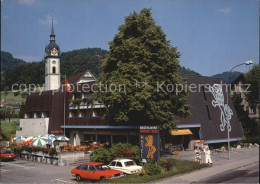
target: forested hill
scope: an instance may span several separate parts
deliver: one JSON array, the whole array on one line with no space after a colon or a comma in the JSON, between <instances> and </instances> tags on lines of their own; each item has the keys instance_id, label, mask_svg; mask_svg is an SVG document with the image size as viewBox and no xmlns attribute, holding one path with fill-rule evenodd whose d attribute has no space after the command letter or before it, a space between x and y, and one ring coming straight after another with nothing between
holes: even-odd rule
<instances>
[{"instance_id":1,"label":"forested hill","mask_svg":"<svg viewBox=\"0 0 260 184\"><path fill-rule=\"evenodd\" d=\"M189 69L191 68L186 68L183 66L181 66L180 69L180 73L183 74L188 74L197 75L201 75L199 73L195 72L196 71Z\"/></svg>"},{"instance_id":2,"label":"forested hill","mask_svg":"<svg viewBox=\"0 0 260 184\"><path fill-rule=\"evenodd\" d=\"M61 74L62 74L61 78L63 81L65 73L67 77L73 75L86 70L90 70L95 76L98 76L100 72L100 63L105 57L108 51L97 48L88 48L86 49L82 49L65 52L61 54ZM11 88L12 84L44 84L45 76L45 71L44 61L40 61L38 62L26 63L18 66L5 72L1 79L2 83L1 87L2 91L5 87ZM192 70L181 67L180 70L180 74L190 74L199 75L198 73Z\"/></svg>"},{"instance_id":3,"label":"forested hill","mask_svg":"<svg viewBox=\"0 0 260 184\"><path fill-rule=\"evenodd\" d=\"M6 71L10 69L12 69L22 64L23 64L27 63L23 60L21 59L14 58L12 54L8 52L2 51L1 52L1 72Z\"/></svg>"},{"instance_id":4,"label":"forested hill","mask_svg":"<svg viewBox=\"0 0 260 184\"><path fill-rule=\"evenodd\" d=\"M99 48L89 48L85 49L82 49L65 52L61 54L61 78L63 81L65 73L67 77L89 69L95 76L98 76L100 69L100 63L107 53L107 51ZM45 80L45 70L44 61L37 62L27 63L10 70L7 70L4 74L2 78L2 82L1 89L3 89L6 87L11 88L12 84L44 84Z\"/></svg>"},{"instance_id":5,"label":"forested hill","mask_svg":"<svg viewBox=\"0 0 260 184\"><path fill-rule=\"evenodd\" d=\"M218 74L213 75L212 77L215 77L225 79L223 80L227 81L227 76L228 78L228 82L229 84L238 77L241 73L242 72L235 71L233 73L232 71L229 75L229 72L225 72Z\"/></svg>"}]
</instances>

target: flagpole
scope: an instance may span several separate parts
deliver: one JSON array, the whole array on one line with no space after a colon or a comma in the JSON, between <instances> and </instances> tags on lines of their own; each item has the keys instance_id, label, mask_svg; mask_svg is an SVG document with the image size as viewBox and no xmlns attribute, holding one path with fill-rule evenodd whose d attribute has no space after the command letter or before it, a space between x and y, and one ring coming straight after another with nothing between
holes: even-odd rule
<instances>
[{"instance_id":1,"label":"flagpole","mask_svg":"<svg viewBox=\"0 0 260 184\"><path fill-rule=\"evenodd\" d=\"M66 99L66 75L65 73L65 77L64 84L65 84L64 89L64 149L65 147L65 120L66 116L65 118L65 113Z\"/></svg>"}]
</instances>

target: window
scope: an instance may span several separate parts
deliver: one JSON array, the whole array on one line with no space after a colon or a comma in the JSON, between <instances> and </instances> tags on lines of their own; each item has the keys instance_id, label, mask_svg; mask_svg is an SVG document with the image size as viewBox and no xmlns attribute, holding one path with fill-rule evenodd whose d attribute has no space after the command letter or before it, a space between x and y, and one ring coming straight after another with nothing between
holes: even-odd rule
<instances>
[{"instance_id":1,"label":"window","mask_svg":"<svg viewBox=\"0 0 260 184\"><path fill-rule=\"evenodd\" d=\"M211 118L209 108L207 104L206 107L209 120L211 120Z\"/></svg>"},{"instance_id":2,"label":"window","mask_svg":"<svg viewBox=\"0 0 260 184\"><path fill-rule=\"evenodd\" d=\"M249 111L250 114L255 114L256 110L253 106L250 106Z\"/></svg>"},{"instance_id":3,"label":"window","mask_svg":"<svg viewBox=\"0 0 260 184\"><path fill-rule=\"evenodd\" d=\"M3 151L3 154L13 154L13 151L9 150L5 150L7 151Z\"/></svg>"},{"instance_id":4,"label":"window","mask_svg":"<svg viewBox=\"0 0 260 184\"><path fill-rule=\"evenodd\" d=\"M54 65L52 68L52 73L56 73L56 67Z\"/></svg>"},{"instance_id":5,"label":"window","mask_svg":"<svg viewBox=\"0 0 260 184\"><path fill-rule=\"evenodd\" d=\"M88 92L90 93L85 93L84 96L84 98L90 98L92 95L92 93Z\"/></svg>"},{"instance_id":6,"label":"window","mask_svg":"<svg viewBox=\"0 0 260 184\"><path fill-rule=\"evenodd\" d=\"M95 171L95 170L94 166L90 165L89 166L88 170L91 171Z\"/></svg>"},{"instance_id":7,"label":"window","mask_svg":"<svg viewBox=\"0 0 260 184\"><path fill-rule=\"evenodd\" d=\"M134 161L129 161L124 163L126 167L128 166L132 166L136 165Z\"/></svg>"},{"instance_id":8,"label":"window","mask_svg":"<svg viewBox=\"0 0 260 184\"><path fill-rule=\"evenodd\" d=\"M36 118L41 118L41 112L36 112Z\"/></svg>"},{"instance_id":9,"label":"window","mask_svg":"<svg viewBox=\"0 0 260 184\"><path fill-rule=\"evenodd\" d=\"M83 165L81 165L77 167L76 170L81 170L82 166Z\"/></svg>"},{"instance_id":10,"label":"window","mask_svg":"<svg viewBox=\"0 0 260 184\"><path fill-rule=\"evenodd\" d=\"M116 162L114 161L110 163L110 166L115 166L116 164Z\"/></svg>"},{"instance_id":11,"label":"window","mask_svg":"<svg viewBox=\"0 0 260 184\"><path fill-rule=\"evenodd\" d=\"M117 162L116 165L118 167L122 167L122 163L121 162Z\"/></svg>"},{"instance_id":12,"label":"window","mask_svg":"<svg viewBox=\"0 0 260 184\"><path fill-rule=\"evenodd\" d=\"M88 165L82 165L81 170L86 170L87 172L88 169Z\"/></svg>"}]
</instances>

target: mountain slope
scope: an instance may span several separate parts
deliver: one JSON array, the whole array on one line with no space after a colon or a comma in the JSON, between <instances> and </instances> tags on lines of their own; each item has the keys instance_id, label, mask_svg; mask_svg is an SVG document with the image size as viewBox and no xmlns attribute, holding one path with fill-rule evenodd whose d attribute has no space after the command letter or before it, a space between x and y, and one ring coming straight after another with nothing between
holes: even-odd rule
<instances>
[{"instance_id":1,"label":"mountain slope","mask_svg":"<svg viewBox=\"0 0 260 184\"><path fill-rule=\"evenodd\" d=\"M1 52L1 72L5 72L4 71L18 67L19 65L26 64L26 62L24 60L20 59L14 58L12 54L8 52L2 51Z\"/></svg>"},{"instance_id":2,"label":"mountain slope","mask_svg":"<svg viewBox=\"0 0 260 184\"><path fill-rule=\"evenodd\" d=\"M218 74L212 75L212 77L221 78L225 80L226 82L227 80L227 76L228 78L228 83L230 83L238 77L241 73L242 72L235 71L233 73L232 71L229 75L229 72L225 72Z\"/></svg>"},{"instance_id":3,"label":"mountain slope","mask_svg":"<svg viewBox=\"0 0 260 184\"><path fill-rule=\"evenodd\" d=\"M108 51L97 48L88 48L86 49L81 49L65 52L61 54L61 80L63 80L65 76L68 77L76 74L86 70L90 70L97 78L100 72L100 66L101 62L105 57ZM11 88L12 84L40 84L40 85L44 84L45 78L44 60L40 62L36 62L26 63L15 68L10 69L5 72L2 78L2 83L1 87L2 91L5 87ZM180 66L180 74L189 74L200 75L200 74L190 69L185 69L187 68Z\"/></svg>"}]
</instances>

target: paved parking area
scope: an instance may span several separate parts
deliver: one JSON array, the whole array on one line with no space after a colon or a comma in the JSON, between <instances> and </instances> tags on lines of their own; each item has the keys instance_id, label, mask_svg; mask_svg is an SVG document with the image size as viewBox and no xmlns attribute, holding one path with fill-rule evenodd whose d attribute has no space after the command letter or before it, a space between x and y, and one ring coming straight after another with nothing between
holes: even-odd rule
<instances>
[{"instance_id":1,"label":"paved parking area","mask_svg":"<svg viewBox=\"0 0 260 184\"><path fill-rule=\"evenodd\" d=\"M11 161L1 162L0 173L1 177L0 178L0 182L3 183L77 183L70 173L71 169L75 166L66 166L62 167L51 165L34 162L22 160L14 160L16 161Z\"/></svg>"}]
</instances>

